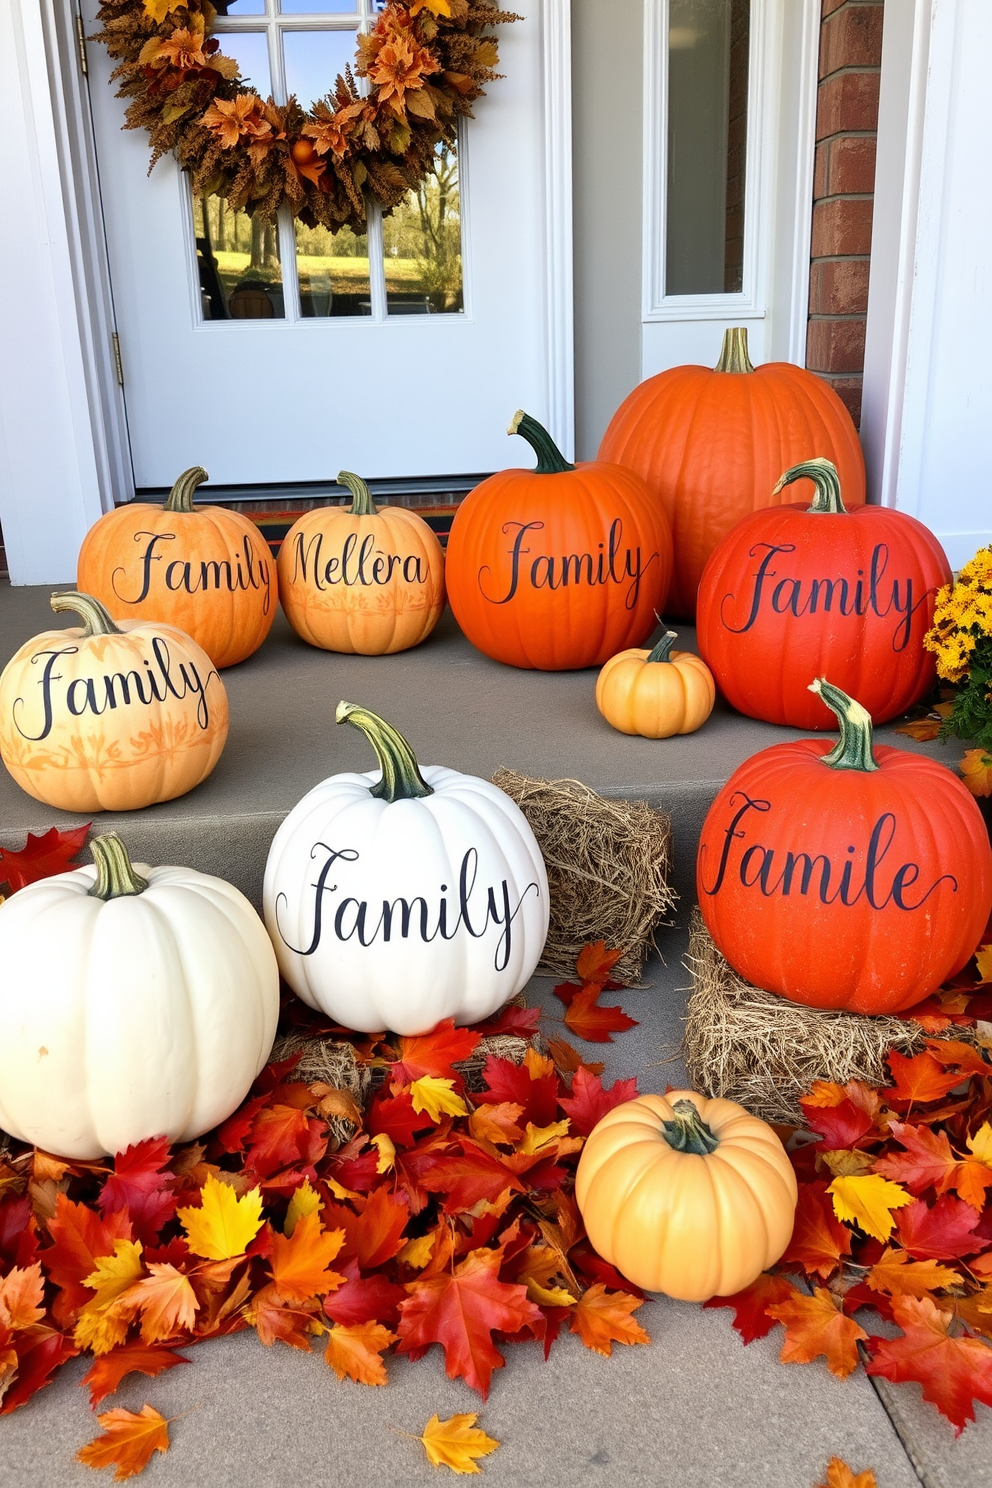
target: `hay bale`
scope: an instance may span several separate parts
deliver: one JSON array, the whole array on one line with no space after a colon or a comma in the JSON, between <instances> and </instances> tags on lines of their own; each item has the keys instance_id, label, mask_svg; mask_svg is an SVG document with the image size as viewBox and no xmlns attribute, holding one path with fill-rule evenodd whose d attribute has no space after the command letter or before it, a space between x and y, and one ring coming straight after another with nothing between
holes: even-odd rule
<instances>
[{"instance_id":1,"label":"hay bale","mask_svg":"<svg viewBox=\"0 0 992 1488\"><path fill-rule=\"evenodd\" d=\"M520 806L540 845L548 871L550 895L550 929L539 972L574 974L576 957L585 945L599 940L625 952L612 974L618 982L636 984L654 941L654 931L672 909L677 896L668 881L671 865L672 833L670 816L644 802L604 798L579 781L532 779L503 768L493 776L493 782Z\"/></svg>"},{"instance_id":2,"label":"hay bale","mask_svg":"<svg viewBox=\"0 0 992 1488\"><path fill-rule=\"evenodd\" d=\"M681 1054L691 1086L708 1095L728 1097L768 1121L796 1125L805 1124L799 1101L817 1079L845 1083L853 1078L875 1086L888 1085L891 1075L884 1058L892 1047L907 1056L920 1052L928 1035L918 1024L895 1016L872 1016L810 1008L749 985L732 970L713 942L696 907L691 922L688 961L692 982ZM976 1030L969 1026L953 1026L953 1037L977 1043Z\"/></svg>"}]
</instances>

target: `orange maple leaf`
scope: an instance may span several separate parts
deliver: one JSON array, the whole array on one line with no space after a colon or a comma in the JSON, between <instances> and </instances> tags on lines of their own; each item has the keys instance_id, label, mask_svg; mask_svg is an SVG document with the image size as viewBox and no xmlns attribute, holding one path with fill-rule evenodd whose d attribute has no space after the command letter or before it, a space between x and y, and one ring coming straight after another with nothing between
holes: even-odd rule
<instances>
[{"instance_id":1,"label":"orange maple leaf","mask_svg":"<svg viewBox=\"0 0 992 1488\"><path fill-rule=\"evenodd\" d=\"M514 1145L523 1138L523 1130L519 1124L524 1108L519 1103L503 1102L502 1103L482 1105L472 1112L469 1118L469 1132L475 1140L496 1145Z\"/></svg>"},{"instance_id":2,"label":"orange maple leaf","mask_svg":"<svg viewBox=\"0 0 992 1488\"><path fill-rule=\"evenodd\" d=\"M866 1279L869 1289L895 1295L923 1296L930 1292L959 1284L962 1279L958 1272L933 1260L913 1262L906 1251L887 1248L870 1271Z\"/></svg>"},{"instance_id":3,"label":"orange maple leaf","mask_svg":"<svg viewBox=\"0 0 992 1488\"><path fill-rule=\"evenodd\" d=\"M139 1414L121 1408L113 1409L97 1417L104 1434L95 1438L80 1449L77 1454L78 1460L88 1466L98 1469L116 1465L115 1480L121 1481L136 1475L146 1467L154 1451L166 1452L169 1446L168 1420L146 1403Z\"/></svg>"},{"instance_id":4,"label":"orange maple leaf","mask_svg":"<svg viewBox=\"0 0 992 1488\"><path fill-rule=\"evenodd\" d=\"M585 1292L577 1304L570 1320L570 1330L579 1336L586 1347L602 1355L610 1356L613 1342L628 1344L646 1344L650 1342L649 1335L630 1315L642 1305L643 1299L624 1292L609 1292L602 1283L596 1283Z\"/></svg>"},{"instance_id":5,"label":"orange maple leaf","mask_svg":"<svg viewBox=\"0 0 992 1488\"><path fill-rule=\"evenodd\" d=\"M44 1314L44 1281L41 1270L41 1262L26 1268L13 1268L0 1282L0 1328L7 1328L12 1332L26 1329L42 1321Z\"/></svg>"},{"instance_id":6,"label":"orange maple leaf","mask_svg":"<svg viewBox=\"0 0 992 1488\"><path fill-rule=\"evenodd\" d=\"M313 1297L331 1292L343 1283L345 1277L327 1268L341 1250L346 1235L341 1228L324 1233L317 1211L302 1216L296 1223L290 1237L273 1232L270 1262L274 1286L281 1300L291 1303L302 1303Z\"/></svg>"},{"instance_id":7,"label":"orange maple leaf","mask_svg":"<svg viewBox=\"0 0 992 1488\"><path fill-rule=\"evenodd\" d=\"M612 1042L612 1034L637 1026L637 1021L625 1014L620 1007L600 1007L597 1002L603 988L597 983L591 983L574 995L565 1012L565 1022L572 1032L585 1041L602 1042Z\"/></svg>"},{"instance_id":8,"label":"orange maple leaf","mask_svg":"<svg viewBox=\"0 0 992 1488\"><path fill-rule=\"evenodd\" d=\"M832 1457L827 1467L825 1482L816 1488L878 1488L877 1480L873 1470L868 1469L855 1475L852 1469L840 1458Z\"/></svg>"},{"instance_id":9,"label":"orange maple leaf","mask_svg":"<svg viewBox=\"0 0 992 1488\"><path fill-rule=\"evenodd\" d=\"M915 1102L928 1103L940 1099L963 1080L960 1073L947 1073L936 1058L928 1052L907 1058L894 1049L888 1053L887 1060L895 1082L895 1097L901 1102Z\"/></svg>"},{"instance_id":10,"label":"orange maple leaf","mask_svg":"<svg viewBox=\"0 0 992 1488\"><path fill-rule=\"evenodd\" d=\"M397 1335L376 1321L347 1326L337 1325L329 1329L325 1358L340 1380L347 1378L371 1386L387 1384L387 1374L381 1355L396 1339Z\"/></svg>"},{"instance_id":11,"label":"orange maple leaf","mask_svg":"<svg viewBox=\"0 0 992 1488\"><path fill-rule=\"evenodd\" d=\"M579 954L576 963L576 971L582 983L596 983L603 985L609 978L609 972L622 956L622 950L608 950L603 940L585 946Z\"/></svg>"},{"instance_id":12,"label":"orange maple leaf","mask_svg":"<svg viewBox=\"0 0 992 1488\"><path fill-rule=\"evenodd\" d=\"M824 1355L831 1373L840 1378L846 1378L858 1365L857 1341L868 1339L867 1333L838 1307L832 1294L825 1288L816 1288L812 1297L806 1296L793 1289L793 1297L766 1308L767 1313L785 1325L786 1335L780 1354L781 1362L808 1363L820 1355Z\"/></svg>"},{"instance_id":13,"label":"orange maple leaf","mask_svg":"<svg viewBox=\"0 0 992 1488\"><path fill-rule=\"evenodd\" d=\"M924 1398L932 1402L955 1427L958 1436L967 1422L975 1420L973 1404L975 1398L992 1407L992 1350L976 1339L966 1336L953 1338L949 1331L952 1319L929 1298L900 1297L892 1300L893 1317L904 1334L894 1339L870 1338L872 1358L866 1369L867 1374L883 1377L895 1383L912 1380L922 1384Z\"/></svg>"},{"instance_id":14,"label":"orange maple leaf","mask_svg":"<svg viewBox=\"0 0 992 1488\"><path fill-rule=\"evenodd\" d=\"M150 1275L132 1284L119 1298L121 1308L131 1307L142 1313L141 1336L144 1343L149 1344L169 1338L179 1331L193 1330L199 1303L188 1276L171 1264L150 1262L146 1265Z\"/></svg>"},{"instance_id":15,"label":"orange maple leaf","mask_svg":"<svg viewBox=\"0 0 992 1488\"><path fill-rule=\"evenodd\" d=\"M974 796L989 796L992 792L992 755L981 749L977 748L965 752L960 763L960 770L963 782Z\"/></svg>"}]
</instances>

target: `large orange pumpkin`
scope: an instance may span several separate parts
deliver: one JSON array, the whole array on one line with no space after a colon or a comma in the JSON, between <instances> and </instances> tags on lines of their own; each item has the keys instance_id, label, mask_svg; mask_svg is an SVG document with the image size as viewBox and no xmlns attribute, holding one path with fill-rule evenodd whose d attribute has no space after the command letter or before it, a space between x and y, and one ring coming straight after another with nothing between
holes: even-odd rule
<instances>
[{"instance_id":1,"label":"large orange pumpkin","mask_svg":"<svg viewBox=\"0 0 992 1488\"><path fill-rule=\"evenodd\" d=\"M812 478L817 492L812 505L766 508L745 518L720 542L706 563L699 589L697 612L698 645L727 701L740 712L773 723L813 729L830 728L832 719L807 684L810 674L826 675L863 705L876 723L896 717L928 693L936 677L934 657L923 650L923 638L932 623L936 591L952 579L940 541L915 518L891 508L867 505L846 510L836 468L829 460L813 459L788 470L777 483L776 493L797 479Z\"/></svg>"},{"instance_id":2,"label":"large orange pumpkin","mask_svg":"<svg viewBox=\"0 0 992 1488\"><path fill-rule=\"evenodd\" d=\"M234 665L252 654L266 638L276 612L278 596L275 566L269 549L256 524L240 514L217 506L194 507L193 492L209 477L201 467L191 467L179 477L163 507L130 501L99 518L84 538L77 564L77 588L101 601L113 618L167 622L193 637L218 668Z\"/></svg>"},{"instance_id":3,"label":"large orange pumpkin","mask_svg":"<svg viewBox=\"0 0 992 1488\"><path fill-rule=\"evenodd\" d=\"M0 757L15 781L34 798L66 811L132 810L172 799L190 791L211 773L224 747L228 730L228 706L224 685L206 653L187 635L170 625L148 621L115 622L98 600L78 592L52 595L52 610L76 612L83 626L41 633L22 645L0 675Z\"/></svg>"},{"instance_id":4,"label":"large orange pumpkin","mask_svg":"<svg viewBox=\"0 0 992 1488\"><path fill-rule=\"evenodd\" d=\"M872 744L871 721L864 708L822 678L812 685L840 722L840 742L808 738L762 750L738 768L716 798L704 822L697 856L697 893L703 917L716 944L733 969L753 985L810 1006L874 1014L896 1013L924 999L966 963L978 945L992 906L992 847L976 800L945 764L904 750Z\"/></svg>"},{"instance_id":5,"label":"large orange pumpkin","mask_svg":"<svg viewBox=\"0 0 992 1488\"><path fill-rule=\"evenodd\" d=\"M787 363L767 363L755 369L748 358L746 329L738 328L726 331L720 360L714 370L694 365L675 367L644 381L628 397L611 420L599 450L599 458L626 465L640 474L669 517L673 532L675 563L668 612L689 619L695 615L696 592L707 557L738 520L760 507L783 504L774 487L782 471L818 454L830 458L839 470L843 488L852 503L865 500L864 460L856 431L847 409L830 386L812 373ZM812 499L812 486L796 491L789 500Z\"/></svg>"},{"instance_id":6,"label":"large orange pumpkin","mask_svg":"<svg viewBox=\"0 0 992 1488\"><path fill-rule=\"evenodd\" d=\"M522 435L539 456L536 469L508 469L482 482L465 498L455 514L447 547L446 573L449 603L462 629L478 650L499 661L524 668L560 670L599 666L619 651L640 643L653 628L668 593L672 559L671 537L664 512L651 499L640 477L625 468L602 462L573 465L564 458L545 428L523 412L516 414L508 432Z\"/></svg>"},{"instance_id":7,"label":"large orange pumpkin","mask_svg":"<svg viewBox=\"0 0 992 1488\"><path fill-rule=\"evenodd\" d=\"M312 645L337 652L370 655L394 653L415 646L431 634L445 606L444 555L437 537L417 512L399 507L375 507L365 482L355 474L341 472L337 479L353 493L351 507L325 506L303 514L288 532L280 551L278 565L280 598L293 630Z\"/></svg>"}]
</instances>

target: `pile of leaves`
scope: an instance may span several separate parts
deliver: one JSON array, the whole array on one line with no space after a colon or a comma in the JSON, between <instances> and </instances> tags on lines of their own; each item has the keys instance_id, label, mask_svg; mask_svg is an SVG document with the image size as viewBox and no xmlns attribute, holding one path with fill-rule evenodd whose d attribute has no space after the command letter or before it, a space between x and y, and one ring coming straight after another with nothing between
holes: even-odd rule
<instances>
[{"instance_id":1,"label":"pile of leaves","mask_svg":"<svg viewBox=\"0 0 992 1488\"><path fill-rule=\"evenodd\" d=\"M806 1363L823 1356L831 1372L842 1379L862 1365L868 1374L896 1383L915 1381L959 1433L974 1416L975 1399L992 1406L992 1207L987 1192L992 1183L992 1068L980 1046L953 1039L928 1039L926 1051L910 1059L894 1051L887 1057L893 1082L880 1090L853 1080L844 1086L819 1081L801 1103L813 1140L785 1129L800 1188L794 1236L779 1265L743 1292L704 1305L734 1308L734 1324L746 1343L766 1335L778 1324L783 1326L782 1362ZM864 1307L893 1325L890 1336L871 1335L855 1318ZM932 1015L936 1021L965 1020L961 1011L947 1012L947 996L943 1012Z\"/></svg>"},{"instance_id":2,"label":"pile of leaves","mask_svg":"<svg viewBox=\"0 0 992 1488\"><path fill-rule=\"evenodd\" d=\"M124 128L145 128L152 144L152 164L171 151L191 177L194 194L224 196L232 207L271 222L281 207L308 225L366 231L366 195L389 211L433 172L439 146L455 144L458 122L497 74L498 46L490 27L519 19L514 14L477 0L387 0L368 34L358 35L355 69L327 82L328 94L308 112L291 96L284 105L263 97L238 74L238 62L224 55L211 29L216 12L208 0L102 0L99 13L103 28L98 37L118 64L112 76L120 84L118 96L130 98Z\"/></svg>"}]
</instances>

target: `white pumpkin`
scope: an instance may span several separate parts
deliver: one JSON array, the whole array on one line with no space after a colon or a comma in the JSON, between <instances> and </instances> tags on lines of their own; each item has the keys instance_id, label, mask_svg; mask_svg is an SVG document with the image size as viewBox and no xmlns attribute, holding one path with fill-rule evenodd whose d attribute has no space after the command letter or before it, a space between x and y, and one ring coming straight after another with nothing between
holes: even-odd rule
<instances>
[{"instance_id":1,"label":"white pumpkin","mask_svg":"<svg viewBox=\"0 0 992 1488\"><path fill-rule=\"evenodd\" d=\"M91 843L95 864L30 884L0 904L0 1128L59 1156L90 1160L158 1135L189 1142L235 1111L267 1060L274 1039L279 1007L278 969L266 931L250 902L228 882L183 867L132 865L117 834L105 834Z\"/></svg>"},{"instance_id":2,"label":"white pumpkin","mask_svg":"<svg viewBox=\"0 0 992 1488\"><path fill-rule=\"evenodd\" d=\"M471 1024L492 1014L526 985L543 951L549 919L547 874L537 841L517 804L488 781L441 767L419 767L407 740L374 713L342 701L335 717L364 731L379 757L380 771L335 774L309 792L283 822L272 843L264 878L263 909L283 976L301 999L351 1030L426 1033L444 1018Z\"/></svg>"}]
</instances>

